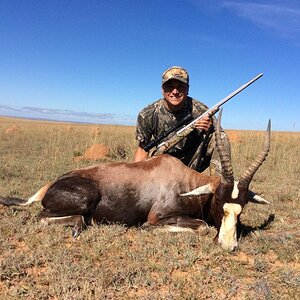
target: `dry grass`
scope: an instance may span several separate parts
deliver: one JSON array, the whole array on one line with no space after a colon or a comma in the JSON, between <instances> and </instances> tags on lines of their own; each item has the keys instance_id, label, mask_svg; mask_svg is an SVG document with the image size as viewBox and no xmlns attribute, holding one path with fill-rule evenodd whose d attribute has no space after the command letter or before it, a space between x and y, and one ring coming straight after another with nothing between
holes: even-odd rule
<instances>
[{"instance_id":1,"label":"dry grass","mask_svg":"<svg viewBox=\"0 0 300 300\"><path fill-rule=\"evenodd\" d=\"M90 227L77 239L72 239L70 229L59 226L44 227L37 222L36 216L40 209L39 203L25 208L20 207L14 208L0 207L1 218L0 223L0 295L2 299L17 299L23 297L30 299L298 299L300 291L300 232L299 228L300 210L299 178L300 174L300 133L286 133L274 132L272 136L271 153L252 181L252 189L261 193L272 202L267 206L248 204L242 216L243 231L238 252L229 255L211 242L216 230L211 230L208 236L202 237L191 234L159 234L139 228L128 228L118 225ZM109 156L102 161L132 159L135 146L133 127L80 125L42 122L0 118L0 161L1 175L0 195L15 195L27 198L46 182L71 169L94 163L83 161L75 162L74 157L81 155L93 143L103 143L110 147ZM259 151L263 141L263 134L256 132L240 131L231 134L233 163L236 176L240 175Z\"/></svg>"}]
</instances>

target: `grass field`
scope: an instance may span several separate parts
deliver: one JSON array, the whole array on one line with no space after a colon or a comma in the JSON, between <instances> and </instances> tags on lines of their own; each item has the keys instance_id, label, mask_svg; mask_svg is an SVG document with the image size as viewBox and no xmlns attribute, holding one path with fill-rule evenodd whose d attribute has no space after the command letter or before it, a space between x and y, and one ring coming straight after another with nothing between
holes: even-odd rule
<instances>
[{"instance_id":1,"label":"grass field","mask_svg":"<svg viewBox=\"0 0 300 300\"><path fill-rule=\"evenodd\" d=\"M28 207L0 207L0 293L1 299L224 299L300 299L300 184L300 133L272 132L270 155L252 180L251 188L272 202L268 205L250 204L245 208L241 219L244 230L238 251L232 254L225 252L211 241L216 233L212 227L208 236L199 236L192 234L157 233L139 228L129 228L119 225L89 227L78 239L71 238L71 228L54 225L44 227L35 219L40 210L40 202ZM7 118L0 118L0 195L28 198L48 181L71 169L96 163L77 159L91 144L102 143L110 148L108 156L97 162L131 160L136 146L133 127L55 123ZM261 149L264 137L262 132L246 131L228 131L232 146L232 161L236 178L244 171Z\"/></svg>"}]
</instances>

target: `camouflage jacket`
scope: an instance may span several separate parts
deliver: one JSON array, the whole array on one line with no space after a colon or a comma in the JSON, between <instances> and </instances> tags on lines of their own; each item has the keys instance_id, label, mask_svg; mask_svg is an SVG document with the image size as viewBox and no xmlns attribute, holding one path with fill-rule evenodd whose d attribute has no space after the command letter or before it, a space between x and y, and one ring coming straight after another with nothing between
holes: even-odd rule
<instances>
[{"instance_id":1,"label":"camouflage jacket","mask_svg":"<svg viewBox=\"0 0 300 300\"><path fill-rule=\"evenodd\" d=\"M136 138L139 142L139 146L143 148L153 139L155 139L164 134L186 116L190 113L195 118L204 113L208 108L206 105L190 97L187 97L184 108L178 112L171 112L163 105L164 99L160 99L143 109L138 115L136 133ZM207 134L203 134L200 130L195 129L186 137L168 151L167 153L178 158L183 161L184 164L200 172L204 170L209 166L213 152L214 145L210 142L213 136L213 126ZM171 133L166 139L172 135Z\"/></svg>"}]
</instances>

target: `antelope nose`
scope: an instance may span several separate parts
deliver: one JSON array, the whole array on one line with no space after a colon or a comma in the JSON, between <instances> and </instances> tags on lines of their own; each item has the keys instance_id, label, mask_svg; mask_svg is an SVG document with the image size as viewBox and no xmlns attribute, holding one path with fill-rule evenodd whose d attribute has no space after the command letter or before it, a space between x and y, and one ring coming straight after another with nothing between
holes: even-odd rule
<instances>
[{"instance_id":1,"label":"antelope nose","mask_svg":"<svg viewBox=\"0 0 300 300\"><path fill-rule=\"evenodd\" d=\"M234 246L233 247L231 251L232 252L236 252L238 248L238 246L236 245Z\"/></svg>"}]
</instances>

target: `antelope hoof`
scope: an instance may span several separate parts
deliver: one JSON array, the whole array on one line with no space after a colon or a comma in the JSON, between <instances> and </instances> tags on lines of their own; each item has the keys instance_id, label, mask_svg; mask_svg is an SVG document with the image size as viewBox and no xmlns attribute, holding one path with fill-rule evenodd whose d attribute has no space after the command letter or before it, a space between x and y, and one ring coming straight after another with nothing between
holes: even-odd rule
<instances>
[{"instance_id":1,"label":"antelope hoof","mask_svg":"<svg viewBox=\"0 0 300 300\"><path fill-rule=\"evenodd\" d=\"M82 230L82 228L81 230L78 226L74 226L72 229L72 237L75 238L76 238L81 234Z\"/></svg>"}]
</instances>

